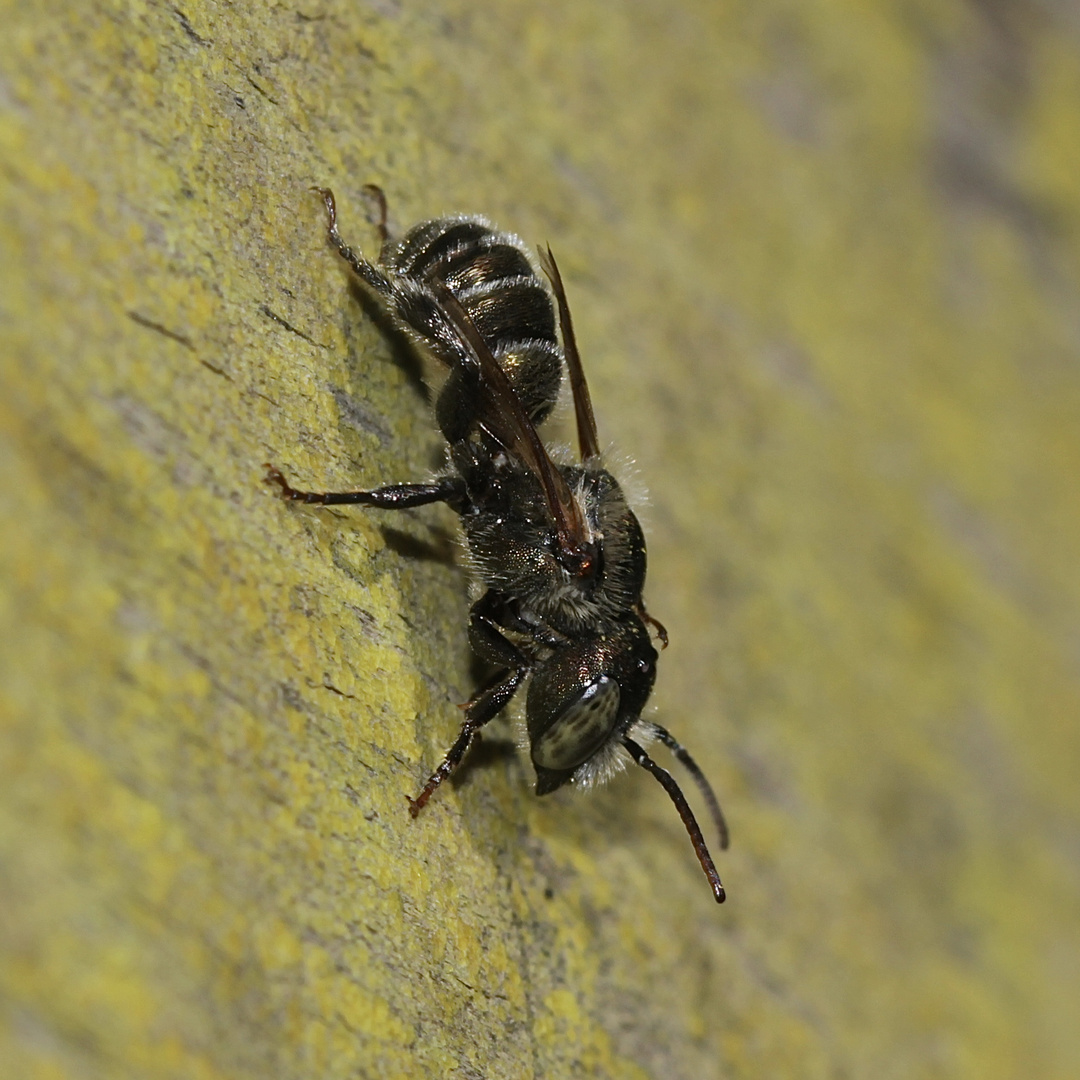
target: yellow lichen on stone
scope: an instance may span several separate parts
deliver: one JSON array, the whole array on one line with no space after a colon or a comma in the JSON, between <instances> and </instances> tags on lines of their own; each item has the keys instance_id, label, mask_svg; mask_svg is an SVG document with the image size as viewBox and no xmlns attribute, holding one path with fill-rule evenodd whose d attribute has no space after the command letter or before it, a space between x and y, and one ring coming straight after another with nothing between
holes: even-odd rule
<instances>
[{"instance_id":1,"label":"yellow lichen on stone","mask_svg":"<svg viewBox=\"0 0 1080 1080\"><path fill-rule=\"evenodd\" d=\"M476 1077L1074 1077L1077 1073L1080 696L1080 445L1076 310L1080 273L1080 35L1060 5L714 3L322 2L315 6L0 1L0 1015L0 1072L13 1078ZM316 184L335 188L345 238L370 253L377 243L361 188L383 185L395 231L442 212L480 212L559 255L605 441L632 457L648 489L649 607L669 628L653 705L713 779L733 825L732 851L717 856L731 899L715 907L675 812L640 771L593 793L533 797L529 767L506 723L414 822L405 805L452 741L474 678L465 635L469 580L448 509L391 515L285 506L262 481L266 461L307 487L358 487L431 475L443 452L412 364L328 249Z\"/></svg>"}]
</instances>

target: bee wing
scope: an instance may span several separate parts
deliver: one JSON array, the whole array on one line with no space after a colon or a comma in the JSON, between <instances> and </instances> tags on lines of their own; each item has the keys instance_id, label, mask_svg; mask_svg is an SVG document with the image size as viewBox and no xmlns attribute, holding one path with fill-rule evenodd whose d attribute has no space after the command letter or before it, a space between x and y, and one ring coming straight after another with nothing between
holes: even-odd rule
<instances>
[{"instance_id":1,"label":"bee wing","mask_svg":"<svg viewBox=\"0 0 1080 1080\"><path fill-rule=\"evenodd\" d=\"M538 249L541 266L553 289L558 307L561 335L573 396L581 457L584 462L600 455L595 417L587 384L577 347L568 304L561 276L551 249L549 245L544 249Z\"/></svg>"},{"instance_id":2,"label":"bee wing","mask_svg":"<svg viewBox=\"0 0 1080 1080\"><path fill-rule=\"evenodd\" d=\"M587 535L581 511L560 471L556 468L506 374L500 366L467 312L450 290L441 283L432 283L441 306L466 357L478 367L480 385L488 400L488 407L480 422L482 427L534 474L539 482L556 532L563 561L576 564L580 572L591 570L591 557L586 549Z\"/></svg>"}]
</instances>

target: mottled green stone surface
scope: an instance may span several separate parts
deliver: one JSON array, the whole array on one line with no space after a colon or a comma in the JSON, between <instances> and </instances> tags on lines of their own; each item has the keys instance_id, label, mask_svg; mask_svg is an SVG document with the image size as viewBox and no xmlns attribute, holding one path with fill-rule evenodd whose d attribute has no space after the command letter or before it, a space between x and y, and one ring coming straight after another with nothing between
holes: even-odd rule
<instances>
[{"instance_id":1,"label":"mottled green stone surface","mask_svg":"<svg viewBox=\"0 0 1080 1080\"><path fill-rule=\"evenodd\" d=\"M0 1L0 1071L7 1078L655 1078L1076 1078L1080 1064L1080 23L1065 2L528 2L76 3ZM723 795L735 839L720 864L731 900L714 905L671 804L640 771L591 796L533 797L527 763L496 741L412 823L405 802L452 739L473 678L464 631L468 584L446 509L397 516L287 508L259 483L266 460L310 486L359 486L426 475L441 449L418 385L326 246L314 183L336 188L345 236L373 251L360 187L371 180L386 187L395 229L444 211L482 212L561 257L602 428L651 491L649 606L672 632L654 699L658 717L690 746Z\"/></svg>"}]
</instances>

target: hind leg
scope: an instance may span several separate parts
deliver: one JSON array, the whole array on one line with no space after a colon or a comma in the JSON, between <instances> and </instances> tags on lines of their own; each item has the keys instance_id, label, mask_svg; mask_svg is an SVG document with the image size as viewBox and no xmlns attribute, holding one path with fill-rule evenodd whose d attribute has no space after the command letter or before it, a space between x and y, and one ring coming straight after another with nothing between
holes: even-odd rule
<instances>
[{"instance_id":1,"label":"hind leg","mask_svg":"<svg viewBox=\"0 0 1080 1080\"><path fill-rule=\"evenodd\" d=\"M394 290L391 282L379 268L344 242L338 231L335 197L331 189L316 186L311 189L321 195L327 213L327 237L340 255L360 278L372 288L385 297L391 298ZM374 189L379 192L382 217L379 227L380 236L384 245L386 241L385 208L385 199L380 189Z\"/></svg>"},{"instance_id":2,"label":"hind leg","mask_svg":"<svg viewBox=\"0 0 1080 1080\"><path fill-rule=\"evenodd\" d=\"M381 262L383 253L389 241L389 231L387 226L388 210L386 197L382 188L374 184L365 184L362 189L363 193L371 198L375 203L378 214L376 225L381 245L380 249L379 262Z\"/></svg>"}]
</instances>

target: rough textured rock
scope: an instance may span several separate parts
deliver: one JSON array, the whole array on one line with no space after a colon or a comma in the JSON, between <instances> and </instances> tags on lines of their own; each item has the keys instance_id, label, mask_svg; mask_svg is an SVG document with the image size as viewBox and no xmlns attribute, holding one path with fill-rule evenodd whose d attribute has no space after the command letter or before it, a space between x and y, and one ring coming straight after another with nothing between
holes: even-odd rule
<instances>
[{"instance_id":1,"label":"rough textured rock","mask_svg":"<svg viewBox=\"0 0 1080 1080\"><path fill-rule=\"evenodd\" d=\"M1080 26L1065 3L601 3L594 0L268 4L2 1L0 59L0 572L0 1054L6 1077L595 1077L700 1080L710 1077L1071 1077L1079 1074L1080 757L1080 318ZM473 677L464 633L467 587L449 511L386 515L287 508L260 483L265 460L307 485L358 486L424 475L441 451L413 370L326 248L314 183L336 188L345 236L373 250L360 186L384 185L396 228L446 210L481 212L560 255L604 435L631 456L651 496L649 606L670 628L654 705L712 775L733 823L733 850L719 861L731 900L717 909L666 797L645 774L625 776L594 796L534 798L525 762L495 739L415 823L404 804L451 740Z\"/></svg>"}]
</instances>

